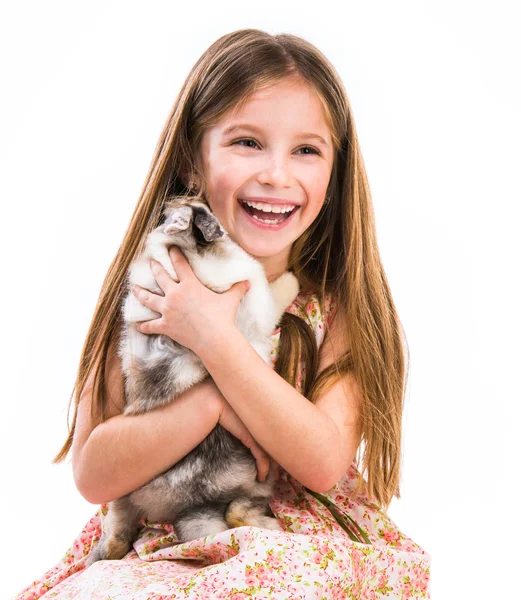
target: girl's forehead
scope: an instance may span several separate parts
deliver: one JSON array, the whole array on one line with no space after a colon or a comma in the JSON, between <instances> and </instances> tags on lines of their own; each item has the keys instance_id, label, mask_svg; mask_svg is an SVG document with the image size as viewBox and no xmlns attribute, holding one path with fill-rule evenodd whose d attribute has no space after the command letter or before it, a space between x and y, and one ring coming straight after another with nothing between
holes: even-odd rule
<instances>
[{"instance_id":1,"label":"girl's forehead","mask_svg":"<svg viewBox=\"0 0 521 600\"><path fill-rule=\"evenodd\" d=\"M245 99L226 113L215 123L213 129L222 134L237 130L240 126L251 125L261 128L280 127L285 129L302 128L306 130L314 129L318 135L331 136L329 121L324 105L316 91L305 80L285 79L256 90Z\"/></svg>"},{"instance_id":2,"label":"girl's forehead","mask_svg":"<svg viewBox=\"0 0 521 600\"><path fill-rule=\"evenodd\" d=\"M230 110L228 116L233 117L242 113L255 111L259 109L259 106L273 104L277 104L286 100L293 102L297 100L301 102L307 100L307 103L315 101L314 104L320 104L316 92L312 86L301 78L285 78L257 89L248 96L234 108Z\"/></svg>"}]
</instances>

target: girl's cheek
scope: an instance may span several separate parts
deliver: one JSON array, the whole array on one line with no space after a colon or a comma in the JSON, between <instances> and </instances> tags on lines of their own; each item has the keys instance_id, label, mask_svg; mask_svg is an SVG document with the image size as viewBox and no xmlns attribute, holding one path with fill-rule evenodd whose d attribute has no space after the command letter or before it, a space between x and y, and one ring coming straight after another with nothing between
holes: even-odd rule
<instances>
[{"instance_id":1,"label":"girl's cheek","mask_svg":"<svg viewBox=\"0 0 521 600\"><path fill-rule=\"evenodd\" d=\"M327 188L329 181L329 177L325 177L323 172L310 172L312 173L307 173L301 178L301 182L303 186L306 190L309 195L315 196L320 194L324 192Z\"/></svg>"}]
</instances>

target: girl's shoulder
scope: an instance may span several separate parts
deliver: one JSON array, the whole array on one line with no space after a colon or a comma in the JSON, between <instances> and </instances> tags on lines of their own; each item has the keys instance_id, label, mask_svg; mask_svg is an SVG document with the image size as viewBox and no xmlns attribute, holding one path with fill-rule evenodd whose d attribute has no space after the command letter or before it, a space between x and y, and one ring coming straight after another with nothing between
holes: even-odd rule
<instances>
[{"instance_id":1,"label":"girl's shoulder","mask_svg":"<svg viewBox=\"0 0 521 600\"><path fill-rule=\"evenodd\" d=\"M321 302L320 293L313 291L304 291L299 293L291 305L287 307L286 311L305 320L315 333L319 346L322 341L327 327L329 327L336 312L338 304L334 296L331 292L326 292ZM278 328L275 333L280 332Z\"/></svg>"},{"instance_id":2,"label":"girl's shoulder","mask_svg":"<svg viewBox=\"0 0 521 600\"><path fill-rule=\"evenodd\" d=\"M285 310L305 319L311 319L312 321L329 322L332 318L337 308L337 301L331 292L326 292L321 301L319 292L303 290L299 293L292 304Z\"/></svg>"}]
</instances>

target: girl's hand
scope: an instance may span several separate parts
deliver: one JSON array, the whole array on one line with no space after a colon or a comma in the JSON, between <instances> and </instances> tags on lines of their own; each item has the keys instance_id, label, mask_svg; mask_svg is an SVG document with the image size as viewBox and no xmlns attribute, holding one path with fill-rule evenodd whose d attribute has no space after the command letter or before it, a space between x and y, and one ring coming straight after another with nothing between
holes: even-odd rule
<instances>
[{"instance_id":1,"label":"girl's hand","mask_svg":"<svg viewBox=\"0 0 521 600\"><path fill-rule=\"evenodd\" d=\"M226 399L222 396L222 411L219 420L219 424L242 442L245 446L249 448L256 461L258 474L257 478L259 482L265 481L270 469L270 457L254 439L250 433Z\"/></svg>"},{"instance_id":2,"label":"girl's hand","mask_svg":"<svg viewBox=\"0 0 521 600\"><path fill-rule=\"evenodd\" d=\"M155 279L165 296L158 295L136 285L132 290L140 303L162 315L162 317L136 324L136 329L142 333L167 335L173 340L199 354L198 350L206 346L207 341L221 339L225 342L231 328L235 327L235 318L239 302L249 288L249 283L245 281L235 283L228 291L219 294L208 289L200 282L193 272L186 258L176 246L172 246L169 251L170 259L180 282L174 281L158 261L151 260L151 268Z\"/></svg>"}]
</instances>

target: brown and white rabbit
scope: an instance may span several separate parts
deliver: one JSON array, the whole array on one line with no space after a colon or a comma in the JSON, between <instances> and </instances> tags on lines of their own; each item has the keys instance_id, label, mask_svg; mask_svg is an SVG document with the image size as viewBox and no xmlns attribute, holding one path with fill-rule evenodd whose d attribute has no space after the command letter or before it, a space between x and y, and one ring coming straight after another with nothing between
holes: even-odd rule
<instances>
[{"instance_id":1,"label":"brown and white rabbit","mask_svg":"<svg viewBox=\"0 0 521 600\"><path fill-rule=\"evenodd\" d=\"M139 414L164 405L206 377L208 373L203 363L194 352L163 335L139 333L134 326L135 322L161 316L140 303L130 290L135 283L153 292L162 294L149 266L150 257L158 260L174 279L178 281L168 253L169 246L176 245L182 250L196 276L208 288L219 293L227 290L237 281L248 280L251 287L240 302L236 316L236 325L263 359L270 365L271 336L286 309L297 296L299 289L297 278L289 270L269 285L262 265L231 239L206 204L195 199L178 199L168 204L164 212L165 222L148 235L144 252L130 267L128 277L129 291L123 302L123 325L119 348L125 380L126 407L123 414ZM88 558L87 566L100 559L120 559L129 551L138 532L140 518L145 517L148 521L173 523L179 541L183 542L242 525L249 525L272 529L281 529L268 507L277 473L272 469L264 482L257 481L256 463L249 449L230 433L218 424L205 440L167 471L136 490L110 503L101 540Z\"/></svg>"}]
</instances>

